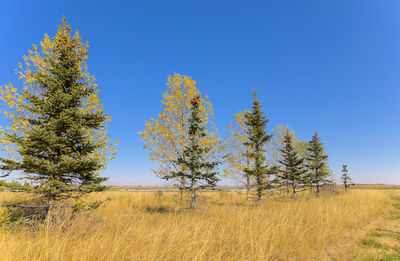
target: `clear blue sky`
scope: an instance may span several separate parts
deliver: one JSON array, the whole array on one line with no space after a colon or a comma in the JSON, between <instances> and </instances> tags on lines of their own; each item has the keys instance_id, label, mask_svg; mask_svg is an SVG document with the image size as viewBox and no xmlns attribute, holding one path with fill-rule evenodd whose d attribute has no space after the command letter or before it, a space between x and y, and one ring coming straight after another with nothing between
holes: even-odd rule
<instances>
[{"instance_id":1,"label":"clear blue sky","mask_svg":"<svg viewBox=\"0 0 400 261\"><path fill-rule=\"evenodd\" d=\"M342 164L347 164L354 181L362 183L400 183L400 1L391 0L279 1L61 1L15 1L0 1L0 85L10 82L20 87L14 70L33 43L40 43L45 33L54 35L63 14L68 21L91 45L89 52L89 71L96 76L101 92L101 99L113 119L110 132L112 137L121 139L117 156L104 173L112 184L161 184L151 171L152 164L143 150L138 131L143 129L145 120L157 116L161 107L161 95L168 75L176 72L190 76L198 82L198 88L209 95L215 110L215 118L221 134L225 134L226 126L236 111L251 107L252 91L257 90L267 116L271 119L270 126L281 123L291 126L301 139L309 140L317 129L330 157L330 166L338 176Z\"/></svg>"}]
</instances>

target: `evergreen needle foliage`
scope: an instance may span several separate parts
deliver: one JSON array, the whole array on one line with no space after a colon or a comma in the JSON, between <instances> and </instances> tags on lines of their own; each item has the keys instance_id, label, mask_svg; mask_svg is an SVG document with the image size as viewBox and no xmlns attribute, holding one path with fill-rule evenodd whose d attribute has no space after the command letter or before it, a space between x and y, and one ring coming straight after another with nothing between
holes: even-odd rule
<instances>
[{"instance_id":1,"label":"evergreen needle foliage","mask_svg":"<svg viewBox=\"0 0 400 261\"><path fill-rule=\"evenodd\" d=\"M20 156L20 160L1 158L2 163L1 168L4 172L21 171L24 178L30 180L34 185L34 192L40 196L36 203L47 212L52 205L61 200L80 196L81 194L105 189L100 183L108 179L98 176L98 170L102 168L103 164L100 158L91 156L102 144L89 135L90 130L96 131L102 127L108 116L101 109L87 110L84 106L86 101L95 95L97 90L92 78L88 76L86 70L87 44L82 43L79 34L71 35L71 28L63 18L56 35L52 40L46 38L47 43L50 43L50 48L46 49L43 57L38 56L42 65L35 71L29 71L35 90L24 89L23 93L26 98L25 108L28 113L21 116L28 123L22 135L8 134L9 140L15 145Z\"/></svg>"},{"instance_id":2,"label":"evergreen needle foliage","mask_svg":"<svg viewBox=\"0 0 400 261\"><path fill-rule=\"evenodd\" d=\"M342 168L342 174L341 178L344 185L346 191L350 186L351 185L351 179L348 174L348 172L347 165L343 165Z\"/></svg>"},{"instance_id":3,"label":"evergreen needle foliage","mask_svg":"<svg viewBox=\"0 0 400 261\"><path fill-rule=\"evenodd\" d=\"M271 174L275 174L277 170L277 167L268 167L266 163L265 153L267 144L273 135L267 135L266 126L269 120L264 115L264 113L261 109L261 105L257 98L257 92L254 92L253 111L246 111L245 118L245 122L247 127L248 139L244 144L250 148L249 152L245 155L249 158L253 160L253 165L249 168L245 168L244 170L247 175L254 177L257 196L257 200L260 205L262 204L262 197L265 193L265 190L273 188L273 181L271 181Z\"/></svg>"},{"instance_id":4,"label":"evergreen needle foliage","mask_svg":"<svg viewBox=\"0 0 400 261\"><path fill-rule=\"evenodd\" d=\"M200 116L200 107L201 103L200 94L191 100L192 107L191 108L191 116L189 120L189 128L188 132L190 141L189 145L185 147L182 157L179 157L176 161L177 165L181 166L181 170L177 171L172 171L171 174L162 177L166 179L175 179L182 176L186 181L184 186L179 188L190 193L190 200L189 204L191 209L195 208L199 190L215 187L219 179L217 176L217 172L212 170L220 163L216 161L209 161L205 160L204 155L211 149L201 145L200 140L206 136L206 132L203 126L201 117Z\"/></svg>"},{"instance_id":5,"label":"evergreen needle foliage","mask_svg":"<svg viewBox=\"0 0 400 261\"><path fill-rule=\"evenodd\" d=\"M316 192L319 193L322 185L332 182L326 178L329 174L327 171L327 160L328 156L326 154L322 143L321 142L317 131L310 142L309 142L307 150L308 150L307 166L308 170L308 178L310 187L315 186L316 188Z\"/></svg>"},{"instance_id":6,"label":"evergreen needle foliage","mask_svg":"<svg viewBox=\"0 0 400 261\"><path fill-rule=\"evenodd\" d=\"M201 93L196 86L196 81L187 76L175 73L168 77L167 90L163 93L161 102L162 108L157 118L153 118L146 121L144 130L139 133L144 143L143 148L149 152L149 158L156 166L153 170L155 174L161 178L165 175L169 174L171 170L180 171L185 171L176 161L182 154L186 146L190 145L190 139L188 134L189 124L189 119L191 116L191 100ZM200 117L205 127L206 136L199 141L202 145L210 148L207 153L203 155L205 159L213 161L220 161L222 156L220 153L222 149L220 136L213 120L214 111L211 103L206 94L201 98L200 113ZM170 183L174 183L179 187L184 187L186 182L184 177L176 177L176 179L170 179Z\"/></svg>"},{"instance_id":7,"label":"evergreen needle foliage","mask_svg":"<svg viewBox=\"0 0 400 261\"><path fill-rule=\"evenodd\" d=\"M304 165L304 159L299 157L297 150L293 146L292 136L290 134L288 129L284 138L284 147L280 150L282 154L282 160L279 161L282 167L280 172L279 177L284 182L286 186L292 186L293 197L296 199L296 193L300 187L302 187L305 181L304 173L306 172Z\"/></svg>"}]
</instances>

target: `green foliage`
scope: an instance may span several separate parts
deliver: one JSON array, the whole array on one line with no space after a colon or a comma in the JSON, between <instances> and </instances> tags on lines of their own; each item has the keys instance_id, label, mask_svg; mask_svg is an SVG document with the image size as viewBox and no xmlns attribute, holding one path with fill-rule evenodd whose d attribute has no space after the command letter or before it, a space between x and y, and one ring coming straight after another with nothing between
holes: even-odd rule
<instances>
[{"instance_id":1,"label":"green foliage","mask_svg":"<svg viewBox=\"0 0 400 261\"><path fill-rule=\"evenodd\" d=\"M376 248L385 248L383 247L385 246L380 243L372 239L363 239L362 242L362 244L368 246Z\"/></svg>"},{"instance_id":2,"label":"green foliage","mask_svg":"<svg viewBox=\"0 0 400 261\"><path fill-rule=\"evenodd\" d=\"M265 193L265 190L274 188L274 182L271 178L271 175L277 173L277 167L267 167L265 155L267 142L268 143L273 135L267 135L266 126L269 120L264 115L264 113L261 109L261 105L257 98L257 93L254 91L253 112L246 111L245 118L245 123L247 127L247 141L243 144L251 149L245 155L253 161L253 165L244 169L246 174L254 177L257 195L257 199L260 205L262 202L262 197Z\"/></svg>"},{"instance_id":3,"label":"green foliage","mask_svg":"<svg viewBox=\"0 0 400 261\"><path fill-rule=\"evenodd\" d=\"M307 162L308 176L307 181L308 179L308 185L312 187L312 186L316 186L316 192L319 193L320 191L320 187L325 184L329 184L331 181L327 179L327 178L330 173L329 168L327 165L327 161L328 157L325 153L325 150L321 142L317 132L316 132L309 143L307 148L308 152Z\"/></svg>"},{"instance_id":4,"label":"green foliage","mask_svg":"<svg viewBox=\"0 0 400 261\"><path fill-rule=\"evenodd\" d=\"M305 179L304 175L306 171L304 164L304 159L299 157L298 152L294 147L292 137L289 132L288 129L284 138L284 147L280 151L283 159L279 161L282 167L280 171L279 177L282 183L284 183L287 187L291 186L294 198L296 198L296 192L299 187L303 186Z\"/></svg>"},{"instance_id":5,"label":"green foliage","mask_svg":"<svg viewBox=\"0 0 400 261\"><path fill-rule=\"evenodd\" d=\"M139 133L144 143L144 147L149 153L149 159L157 166L152 170L160 177L170 174L170 170L180 170L185 171L184 169L180 169L181 165L176 164L178 157L184 157L183 152L185 148L190 145L190 140L188 132L189 128L189 119L191 116L191 100L201 93L196 86L196 81L187 76L176 73L168 77L167 88L161 99L162 108L157 118L146 121L145 129ZM218 131L213 121L214 110L208 96L204 95L201 99L200 112L200 117L202 120L202 125L205 129L206 136L199 141L201 145L208 148L207 153L202 156L208 160L221 160L221 152L223 149ZM177 177L175 181L170 178L170 182L184 186L185 180L181 177Z\"/></svg>"},{"instance_id":6,"label":"green foliage","mask_svg":"<svg viewBox=\"0 0 400 261\"><path fill-rule=\"evenodd\" d=\"M22 184L17 181L14 180L10 182L2 181L0 181L0 188L1 186L4 190L15 191L26 191L28 192L32 190L33 188L26 182L23 184Z\"/></svg>"},{"instance_id":7,"label":"green foliage","mask_svg":"<svg viewBox=\"0 0 400 261\"><path fill-rule=\"evenodd\" d=\"M34 90L24 89L23 93L25 101L24 105L25 111L20 117L26 126L21 134L11 133L6 134L8 140L14 144L20 158L0 158L2 164L0 169L7 174L12 171L22 171L23 179L30 180L33 184L32 191L41 196L35 200L47 209L55 202L72 197L76 198L85 193L104 190L106 188L100 184L107 179L99 176L98 171L103 168L105 163L101 157L96 156L98 150L104 149L104 143L96 139L94 134L104 128L104 123L108 118L101 107L96 107L96 102L88 106L88 100L97 99L97 86L93 81L93 77L86 72L87 44L82 43L79 34L72 35L71 27L63 19L56 35L52 40L46 38L43 44L43 58L38 53L35 59L40 60L35 70L27 69L26 76ZM16 184L12 184L15 188L21 188Z\"/></svg>"},{"instance_id":8,"label":"green foliage","mask_svg":"<svg viewBox=\"0 0 400 261\"><path fill-rule=\"evenodd\" d=\"M341 178L344 185L346 191L350 186L351 185L351 179L348 174L348 172L347 165L343 165L342 174Z\"/></svg>"},{"instance_id":9,"label":"green foliage","mask_svg":"<svg viewBox=\"0 0 400 261\"><path fill-rule=\"evenodd\" d=\"M39 202L26 201L20 202L8 202L4 204L5 210L2 214L0 218L0 224L26 225L30 226L35 225L39 221L41 221L45 219L48 212L50 208L50 205L44 205Z\"/></svg>"},{"instance_id":10,"label":"green foliage","mask_svg":"<svg viewBox=\"0 0 400 261\"><path fill-rule=\"evenodd\" d=\"M212 188L216 187L217 182L219 179L217 176L217 172L212 170L220 163L216 161L207 161L202 157L211 149L201 145L200 140L206 136L206 132L200 114L200 95L191 100L191 116L189 119L189 128L188 132L190 141L189 145L185 147L182 158L181 156L176 160L176 164L180 166L180 170L171 172L171 173L162 177L168 180L170 179L183 178L186 182L178 188L183 191L186 191L190 193L190 208L194 210L197 197L197 191L208 188Z\"/></svg>"},{"instance_id":11,"label":"green foliage","mask_svg":"<svg viewBox=\"0 0 400 261\"><path fill-rule=\"evenodd\" d=\"M396 261L400 260L400 254L394 253L392 254L386 254L378 258L366 258L362 260L366 261Z\"/></svg>"},{"instance_id":12,"label":"green foliage","mask_svg":"<svg viewBox=\"0 0 400 261\"><path fill-rule=\"evenodd\" d=\"M82 210L88 210L95 209L102 205L105 202L103 201L97 200L95 201L87 204L80 202L82 203L77 203L73 205L72 210L73 208L73 213L75 213Z\"/></svg>"}]
</instances>

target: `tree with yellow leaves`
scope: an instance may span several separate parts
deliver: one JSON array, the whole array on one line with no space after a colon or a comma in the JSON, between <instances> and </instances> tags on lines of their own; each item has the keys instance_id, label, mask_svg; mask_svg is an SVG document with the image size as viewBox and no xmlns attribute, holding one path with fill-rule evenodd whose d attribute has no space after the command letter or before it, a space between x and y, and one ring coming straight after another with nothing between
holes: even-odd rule
<instances>
[{"instance_id":1,"label":"tree with yellow leaves","mask_svg":"<svg viewBox=\"0 0 400 261\"><path fill-rule=\"evenodd\" d=\"M192 98L191 116L189 120L189 128L188 133L190 141L189 146L185 147L183 152L183 156L179 157L175 162L176 165L181 167L179 171L171 171L171 174L162 177L168 180L184 177L188 184L184 187L180 187L181 191L187 191L190 197L188 204L191 210L195 209L199 191L209 188L215 188L219 179L215 170L219 162L205 160L203 157L211 147L205 147L200 145L200 140L206 137L205 128L202 124L202 121L200 116L201 96L199 95L193 99Z\"/></svg>"},{"instance_id":2,"label":"tree with yellow leaves","mask_svg":"<svg viewBox=\"0 0 400 261\"><path fill-rule=\"evenodd\" d=\"M40 215L46 214L52 205L60 200L72 197L78 197L83 193L104 189L101 183L107 178L100 177L98 171L103 168L115 155L116 149L115 145L107 135L107 124L111 119L109 115L105 114L98 97L99 90L93 76L88 73L86 64L88 43L82 43L81 37L78 32L74 33L64 18L59 26L55 37L51 38L46 34L40 45L41 52L35 44L24 59L26 65L19 64L19 78L23 80L23 89L19 90L10 84L0 88L0 99L3 103L0 112L9 118L9 125L1 127L0 134L0 141L7 156L0 159L3 164L0 167L6 175L13 171L22 171L23 178L31 180L35 187L34 191L41 196L37 202L45 211L41 211Z\"/></svg>"},{"instance_id":3,"label":"tree with yellow leaves","mask_svg":"<svg viewBox=\"0 0 400 261\"><path fill-rule=\"evenodd\" d=\"M250 198L250 191L252 184L252 176L243 170L250 168L253 161L251 157L248 156L251 149L246 142L248 139L247 125L245 123L245 113L247 113L247 109L245 112L240 111L235 114L235 124L229 123L228 126L227 135L224 141L224 145L225 153L224 157L226 161L225 167L223 171L225 177L233 178L235 180L239 182L246 187L247 193L247 200L251 199Z\"/></svg>"},{"instance_id":4,"label":"tree with yellow leaves","mask_svg":"<svg viewBox=\"0 0 400 261\"><path fill-rule=\"evenodd\" d=\"M285 147L285 137L288 131L291 137L293 145L298 152L301 157L306 157L307 153L307 141L301 141L297 138L296 134L293 129L288 126L284 126L283 124L278 124L280 125L276 125L273 131L273 135L271 141L268 151L270 160L275 163L278 163L283 157L281 150Z\"/></svg>"},{"instance_id":5,"label":"tree with yellow leaves","mask_svg":"<svg viewBox=\"0 0 400 261\"><path fill-rule=\"evenodd\" d=\"M308 143L305 141L300 141L297 137L293 129L289 127L282 124L278 124L280 125L276 125L273 131L273 135L270 143L268 149L269 161L276 166L280 165L280 163L284 158L284 154L283 152L286 146L286 142L287 136L290 136L291 144L298 153L300 158L304 158L306 161ZM290 180L281 176L280 183L286 187L286 192L288 196L290 191L289 189L290 185Z\"/></svg>"},{"instance_id":6,"label":"tree with yellow leaves","mask_svg":"<svg viewBox=\"0 0 400 261\"><path fill-rule=\"evenodd\" d=\"M166 92L163 94L161 111L157 118L146 121L144 130L139 133L144 143L144 149L149 150L149 159L158 166L152 170L161 178L168 176L172 172L186 172L184 165L180 165L176 163L179 158L185 160L184 149L190 145L189 128L189 120L191 116L191 100L200 95L200 91L196 87L196 82L189 77L176 73L168 77L167 88ZM212 105L206 94L200 101L199 110L199 116L201 120L201 126L205 128L205 136L201 137L199 142L202 147L206 148L202 157L206 160L212 160L219 161L222 147L220 136L217 132L217 128L213 122L213 117L214 113ZM177 175L172 181L180 188L185 188L185 177Z\"/></svg>"}]
</instances>

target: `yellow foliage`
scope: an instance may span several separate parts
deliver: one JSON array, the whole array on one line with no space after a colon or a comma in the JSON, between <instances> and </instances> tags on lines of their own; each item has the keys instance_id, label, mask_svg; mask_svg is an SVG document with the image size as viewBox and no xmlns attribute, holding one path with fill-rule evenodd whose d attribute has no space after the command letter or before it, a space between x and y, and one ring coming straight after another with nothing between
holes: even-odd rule
<instances>
[{"instance_id":1,"label":"yellow foliage","mask_svg":"<svg viewBox=\"0 0 400 261\"><path fill-rule=\"evenodd\" d=\"M18 160L19 156L17 152L18 148L11 142L10 135L15 135L22 138L30 127L28 120L37 116L28 110L30 103L28 99L29 95L34 95L43 98L43 88L40 82L36 79L37 75L44 76L50 76L52 67L49 61L52 60L58 62L56 58L57 48L62 48L62 45L68 44L73 46L78 58L77 61L81 69L81 74L85 82L95 88L97 92L87 99L83 101L81 112L89 112L104 111L103 105L98 98L99 91L95 82L95 77L89 74L86 63L88 43L82 43L79 32L72 33L71 28L64 19L62 23L58 28L56 36L52 39L45 33L44 38L40 44L41 51L38 50L37 45L33 44L31 50L28 50L28 55L23 56L24 64L19 63L17 71L19 79L23 80L23 87L20 91L11 84L0 86L0 100L2 104L0 107L0 113L6 116L9 120L9 125L0 127L0 143L3 145L2 150L10 159ZM107 124L111 121L111 117L107 115L106 120L100 129L96 130L86 130L89 137L101 146L91 154L90 157L100 159L104 167L114 156L117 150L116 145L107 134L108 128Z\"/></svg>"},{"instance_id":2,"label":"yellow foliage","mask_svg":"<svg viewBox=\"0 0 400 261\"><path fill-rule=\"evenodd\" d=\"M270 144L268 148L269 161L278 164L279 159L280 161L282 156L280 150L283 149L284 143L284 137L288 131L290 136L292 137L292 140L296 150L297 150L300 156L302 157L306 156L307 150L307 142L303 141L299 141L293 129L292 129L287 126L285 126L282 124L278 125L276 125L273 131L273 135Z\"/></svg>"},{"instance_id":3,"label":"yellow foliage","mask_svg":"<svg viewBox=\"0 0 400 261\"><path fill-rule=\"evenodd\" d=\"M144 148L149 150L149 159L154 162L157 166L153 171L160 176L166 175L170 170L176 170L180 167L173 162L181 156L185 147L189 144L188 129L189 125L188 120L190 116L191 100L201 93L196 87L196 82L189 77L175 73L173 76L168 76L167 89L162 98L162 110L156 119L152 119L145 122L145 129L139 133L144 143ZM200 108L201 112L200 116L206 129L207 136L200 141L201 145L210 148L209 153L203 157L216 159L218 157L218 153L221 149L221 142L215 126L212 119L214 113L211 102L206 94L201 100Z\"/></svg>"},{"instance_id":4,"label":"yellow foliage","mask_svg":"<svg viewBox=\"0 0 400 261\"><path fill-rule=\"evenodd\" d=\"M229 123L227 133L226 139L224 141L224 146L225 158L227 163L224 170L224 176L232 178L246 186L250 185L250 177L246 177L244 171L245 168L249 168L252 164L252 160L246 157L245 154L250 152L250 147L243 144L248 140L247 127L245 121L245 112L240 111L235 114L235 124Z\"/></svg>"}]
</instances>

